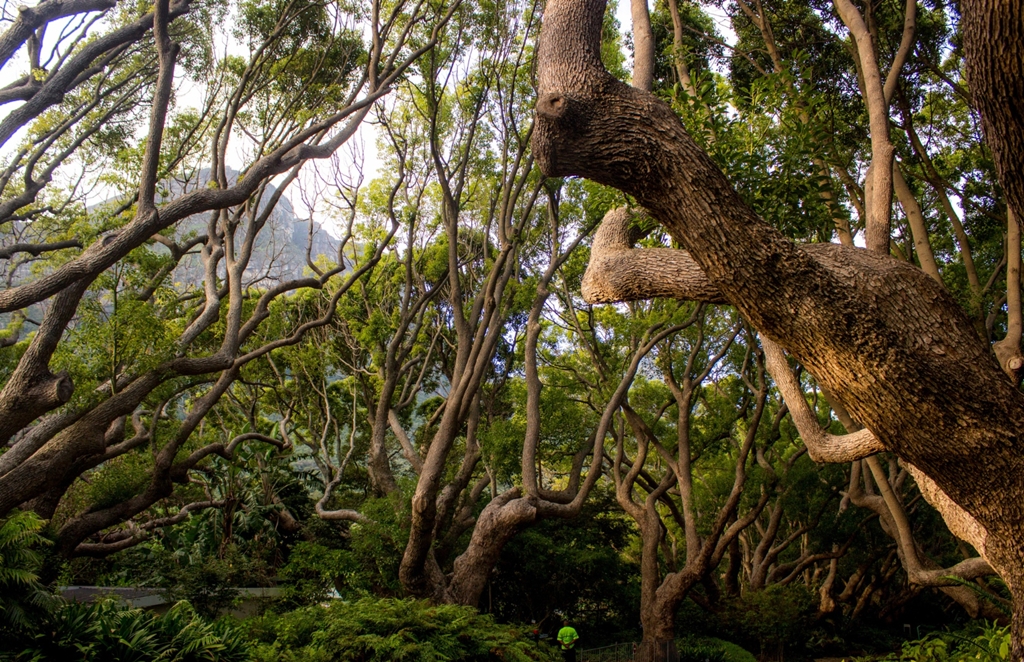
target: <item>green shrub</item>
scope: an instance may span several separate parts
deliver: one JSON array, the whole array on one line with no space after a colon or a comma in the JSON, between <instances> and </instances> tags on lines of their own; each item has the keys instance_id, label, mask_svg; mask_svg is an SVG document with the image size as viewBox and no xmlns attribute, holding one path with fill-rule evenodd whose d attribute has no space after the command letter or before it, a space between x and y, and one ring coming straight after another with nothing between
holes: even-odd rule
<instances>
[{"instance_id":1,"label":"green shrub","mask_svg":"<svg viewBox=\"0 0 1024 662\"><path fill-rule=\"evenodd\" d=\"M758 591L749 591L727 602L725 611L720 615L721 627L729 638L739 641L750 648L758 647L762 656L782 660L786 649L802 649L807 643L807 635L813 612L813 600L806 588L801 585L774 586Z\"/></svg>"},{"instance_id":2,"label":"green shrub","mask_svg":"<svg viewBox=\"0 0 1024 662\"><path fill-rule=\"evenodd\" d=\"M178 602L163 616L137 609L126 608L113 601L104 601L93 604L66 603L38 623L33 631L6 645L7 652L0 653L0 659L15 662L32 662L52 660L75 660L79 662L153 662L157 661L192 662L242 662L249 659L248 645L240 630L226 621L210 622L202 619L187 602Z\"/></svg>"},{"instance_id":3,"label":"green shrub","mask_svg":"<svg viewBox=\"0 0 1024 662\"><path fill-rule=\"evenodd\" d=\"M42 557L35 549L52 543L40 534L46 523L33 512L14 510L8 517L0 521L0 630L15 631L29 627L32 621L40 617L55 604L55 598L39 581L38 572L42 564Z\"/></svg>"},{"instance_id":4,"label":"green shrub","mask_svg":"<svg viewBox=\"0 0 1024 662\"><path fill-rule=\"evenodd\" d=\"M878 662L996 662L1010 659L1011 640L1009 627L1000 627L993 623L973 623L960 630L953 632L945 631L931 633L920 639L905 642L900 653L894 653L879 659Z\"/></svg>"},{"instance_id":5,"label":"green shrub","mask_svg":"<svg viewBox=\"0 0 1024 662\"><path fill-rule=\"evenodd\" d=\"M432 606L424 601L365 598L351 603L336 601L326 606L305 607L280 615L268 614L249 622L250 634L254 641L254 658L262 662L430 662L443 660L449 662L488 662L494 660L513 662L547 661L557 659L553 650L530 641L515 627L496 624L490 616L483 615L468 607L450 605Z\"/></svg>"},{"instance_id":6,"label":"green shrub","mask_svg":"<svg viewBox=\"0 0 1024 662\"><path fill-rule=\"evenodd\" d=\"M750 653L736 644L719 639L708 637L697 637L691 636L677 641L677 648L679 656L679 662L756 662L756 658Z\"/></svg>"},{"instance_id":7,"label":"green shrub","mask_svg":"<svg viewBox=\"0 0 1024 662\"><path fill-rule=\"evenodd\" d=\"M280 570L279 577L287 581L285 592L285 600L293 607L319 603L329 598L332 592L337 591L342 583L344 575L357 572L358 568L350 551L341 549L334 549L312 541L300 541L292 549L287 562Z\"/></svg>"},{"instance_id":8,"label":"green shrub","mask_svg":"<svg viewBox=\"0 0 1024 662\"><path fill-rule=\"evenodd\" d=\"M170 600L188 603L204 618L212 621L230 608L239 594L237 587L240 582L241 569L247 567L246 559L240 557L235 548L229 548L227 558L204 557L199 563L167 564L161 582Z\"/></svg>"},{"instance_id":9,"label":"green shrub","mask_svg":"<svg viewBox=\"0 0 1024 662\"><path fill-rule=\"evenodd\" d=\"M711 640L701 639L685 639L677 642L678 662L727 662L726 651L715 642Z\"/></svg>"},{"instance_id":10,"label":"green shrub","mask_svg":"<svg viewBox=\"0 0 1024 662\"><path fill-rule=\"evenodd\" d=\"M757 662L755 656L751 653L737 644L719 639L708 639L716 644L725 652L725 662Z\"/></svg>"}]
</instances>

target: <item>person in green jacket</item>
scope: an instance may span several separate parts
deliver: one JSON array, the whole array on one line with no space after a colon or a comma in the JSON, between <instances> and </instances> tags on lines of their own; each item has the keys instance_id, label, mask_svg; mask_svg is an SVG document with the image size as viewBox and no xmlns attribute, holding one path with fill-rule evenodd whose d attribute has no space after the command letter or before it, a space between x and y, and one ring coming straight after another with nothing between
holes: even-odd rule
<instances>
[{"instance_id":1,"label":"person in green jacket","mask_svg":"<svg viewBox=\"0 0 1024 662\"><path fill-rule=\"evenodd\" d=\"M561 647L565 662L576 662L576 657L575 644L579 638L577 632L570 625L568 620L563 620L563 627L558 631L557 639Z\"/></svg>"}]
</instances>

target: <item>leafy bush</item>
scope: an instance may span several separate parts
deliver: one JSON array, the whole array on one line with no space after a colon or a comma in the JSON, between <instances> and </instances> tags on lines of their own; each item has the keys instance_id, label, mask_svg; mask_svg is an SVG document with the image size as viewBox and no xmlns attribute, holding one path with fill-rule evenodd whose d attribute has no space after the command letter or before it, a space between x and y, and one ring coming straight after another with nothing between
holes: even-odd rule
<instances>
[{"instance_id":1,"label":"leafy bush","mask_svg":"<svg viewBox=\"0 0 1024 662\"><path fill-rule=\"evenodd\" d=\"M750 653L738 645L719 639L708 637L695 637L691 636L677 641L677 649L679 656L679 662L756 662L756 658Z\"/></svg>"},{"instance_id":2,"label":"leafy bush","mask_svg":"<svg viewBox=\"0 0 1024 662\"><path fill-rule=\"evenodd\" d=\"M586 648L595 648L639 639L640 568L622 551L635 541L635 528L618 512L614 492L604 487L596 487L580 516L569 520L542 520L516 536L503 548L491 581L492 595L488 600L489 609L499 621L529 623L536 619L553 635L560 624L542 620L546 614L559 613L573 621Z\"/></svg>"},{"instance_id":3,"label":"leafy bush","mask_svg":"<svg viewBox=\"0 0 1024 662\"><path fill-rule=\"evenodd\" d=\"M402 662L444 660L451 662L487 662L494 660L513 662L547 661L557 659L553 650L528 640L523 633L512 627L496 624L490 616L480 614L468 607L450 605L432 606L424 601L365 598L353 603L334 602L327 606L306 607L280 615L268 614L249 622L254 645L254 658L262 662Z\"/></svg>"},{"instance_id":4,"label":"leafy bush","mask_svg":"<svg viewBox=\"0 0 1024 662\"><path fill-rule=\"evenodd\" d=\"M808 591L801 585L775 586L758 591L748 591L738 598L729 601L721 617L720 627L725 635L752 648L756 646L760 648L761 656L782 659L787 648L801 649L807 644L807 633L813 609L813 601Z\"/></svg>"},{"instance_id":5,"label":"leafy bush","mask_svg":"<svg viewBox=\"0 0 1024 662\"><path fill-rule=\"evenodd\" d=\"M983 623L970 624L961 630L953 632L945 631L932 633L920 639L905 642L900 653L895 653L879 659L878 662L994 662L1010 659L1011 640L1009 627L1000 627L993 623Z\"/></svg>"},{"instance_id":6,"label":"leafy bush","mask_svg":"<svg viewBox=\"0 0 1024 662\"><path fill-rule=\"evenodd\" d=\"M161 532L165 539L153 539L119 553L115 558L101 559L74 559L68 583L93 584L103 586L145 587L159 589L173 602L186 601L204 618L214 620L231 607L239 595L238 587L268 585L266 567L257 559L247 556L235 545L228 545L214 553L208 553L188 539L200 528L194 525L200 518L194 517L173 530Z\"/></svg>"},{"instance_id":7,"label":"leafy bush","mask_svg":"<svg viewBox=\"0 0 1024 662\"><path fill-rule=\"evenodd\" d=\"M213 620L230 608L239 594L236 586L244 581L239 578L244 574L240 570L246 567L245 559L240 557L232 548L228 557L223 559L207 557L202 558L201 562L193 564L167 564L161 583L166 589L166 593L171 600L189 603L205 619Z\"/></svg>"},{"instance_id":8,"label":"leafy bush","mask_svg":"<svg viewBox=\"0 0 1024 662\"><path fill-rule=\"evenodd\" d=\"M717 639L710 639L710 641L715 643L725 652L725 662L756 662L755 656L744 648L734 643Z\"/></svg>"},{"instance_id":9,"label":"leafy bush","mask_svg":"<svg viewBox=\"0 0 1024 662\"><path fill-rule=\"evenodd\" d=\"M678 658L678 662L727 662L726 651L715 642L710 640L685 639L677 643Z\"/></svg>"},{"instance_id":10,"label":"leafy bush","mask_svg":"<svg viewBox=\"0 0 1024 662\"><path fill-rule=\"evenodd\" d=\"M33 662L47 660L74 660L82 662L147 662L161 660L180 662L242 662L249 659L248 645L240 630L225 621L211 622L203 620L187 602L178 602L163 616L137 609L126 608L113 601L104 601L93 604L66 603L39 622L34 630L5 645L8 652L0 653L0 659L15 662Z\"/></svg>"},{"instance_id":11,"label":"leafy bush","mask_svg":"<svg viewBox=\"0 0 1024 662\"><path fill-rule=\"evenodd\" d=\"M355 574L359 569L348 550L330 548L314 541L300 541L292 548L287 564L280 569L279 577L287 581L285 600L292 606L304 606L321 602L329 598L331 593L338 590L344 581L343 577L347 574Z\"/></svg>"},{"instance_id":12,"label":"leafy bush","mask_svg":"<svg viewBox=\"0 0 1024 662\"><path fill-rule=\"evenodd\" d=\"M35 548L52 543L39 533L45 526L45 521L32 512L14 510L8 517L0 521L0 630L21 630L27 628L33 619L41 616L55 601L55 597L39 582L38 571L44 561Z\"/></svg>"}]
</instances>

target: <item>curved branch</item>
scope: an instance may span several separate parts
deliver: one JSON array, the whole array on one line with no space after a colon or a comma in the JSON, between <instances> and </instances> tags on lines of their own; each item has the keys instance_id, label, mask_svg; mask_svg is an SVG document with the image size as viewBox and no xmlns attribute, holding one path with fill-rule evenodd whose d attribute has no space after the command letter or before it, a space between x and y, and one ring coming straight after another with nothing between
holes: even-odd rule
<instances>
[{"instance_id":1,"label":"curved branch","mask_svg":"<svg viewBox=\"0 0 1024 662\"><path fill-rule=\"evenodd\" d=\"M661 297L717 303L726 303L725 299L686 251L667 248L634 249L633 245L641 233L633 225L633 215L628 208L616 208L606 214L595 236L591 251L591 257L582 282L582 296L589 303L609 303Z\"/></svg>"},{"instance_id":2,"label":"curved branch","mask_svg":"<svg viewBox=\"0 0 1024 662\"><path fill-rule=\"evenodd\" d=\"M193 512L206 509L223 507L226 502L222 500L209 500L187 504L174 515L155 519L136 526L129 522L129 528L103 537L101 542L95 543L80 543L74 550L74 556L103 557L138 544L149 538L153 530L173 525L185 521Z\"/></svg>"},{"instance_id":3,"label":"curved branch","mask_svg":"<svg viewBox=\"0 0 1024 662\"><path fill-rule=\"evenodd\" d=\"M116 5L115 0L52 0L38 4L34 7L19 7L19 15L15 21L0 37L0 66L6 64L10 59L32 35L40 27L53 20L77 14L111 9Z\"/></svg>"},{"instance_id":4,"label":"curved branch","mask_svg":"<svg viewBox=\"0 0 1024 662\"><path fill-rule=\"evenodd\" d=\"M155 14L150 13L125 26L86 44L71 60L50 77L30 99L10 112L0 123L0 144L5 144L20 128L50 107L61 102L67 93L71 91L76 83L80 83L79 75L88 69L92 63L106 53L121 46L138 40L152 28ZM172 20L187 13L189 8L188 0L181 0L170 6L168 17Z\"/></svg>"},{"instance_id":5,"label":"curved branch","mask_svg":"<svg viewBox=\"0 0 1024 662\"><path fill-rule=\"evenodd\" d=\"M398 439L401 445L404 457L409 461L417 475L421 473L422 469L422 459L412 443L408 435L402 426L394 409L388 409L388 420L390 428Z\"/></svg>"},{"instance_id":6,"label":"curved branch","mask_svg":"<svg viewBox=\"0 0 1024 662\"><path fill-rule=\"evenodd\" d=\"M762 336L761 343L764 350L768 372L772 375L778 389L789 409L791 417L807 448L809 456L817 463L839 463L857 460L886 450L885 446L867 429L840 436L828 434L821 429L816 416L808 404L799 383L791 370L781 347L769 339Z\"/></svg>"},{"instance_id":7,"label":"curved branch","mask_svg":"<svg viewBox=\"0 0 1024 662\"><path fill-rule=\"evenodd\" d=\"M919 561L908 521L903 510L876 460L870 456L886 450L885 446L867 429L839 436L825 433L821 428L785 358L782 348L763 336L761 340L765 353L767 367L790 410L791 417L813 460L824 463L841 463L867 458L885 502L887 511L897 530L893 533L900 545L905 567L912 582L929 586L948 585L953 583L942 577L953 574L969 579L993 572L984 558L988 532L968 513L954 502L929 478L911 464L903 463L917 482L926 501L938 510L953 534L974 546L982 555L982 559L970 559L950 569L925 570Z\"/></svg>"},{"instance_id":8,"label":"curved branch","mask_svg":"<svg viewBox=\"0 0 1024 662\"><path fill-rule=\"evenodd\" d=\"M174 471L180 473L193 467L201 460L211 455L216 454L227 460L231 460L238 445L246 441L255 440L270 444L282 451L287 450L291 447L287 443L266 435L254 432L249 432L235 436L228 444L218 443L210 444L195 451L180 463L174 466Z\"/></svg>"},{"instance_id":9,"label":"curved branch","mask_svg":"<svg viewBox=\"0 0 1024 662\"><path fill-rule=\"evenodd\" d=\"M883 89L886 105L891 102L902 70L914 47L916 34L916 22L917 0L905 0L904 26L900 44L884 83Z\"/></svg>"},{"instance_id":10,"label":"curved branch","mask_svg":"<svg viewBox=\"0 0 1024 662\"><path fill-rule=\"evenodd\" d=\"M346 521L364 523L368 523L372 521L357 511L349 509L328 510L326 506L330 499L334 490L341 481L346 467L351 458L355 447L354 442L356 427L356 416L355 397L353 393L353 405L352 409L353 417L349 438L349 449L339 467L333 469L333 475L325 487L323 496L315 503L315 512L321 519L333 521ZM324 459L329 463L329 457Z\"/></svg>"}]
</instances>

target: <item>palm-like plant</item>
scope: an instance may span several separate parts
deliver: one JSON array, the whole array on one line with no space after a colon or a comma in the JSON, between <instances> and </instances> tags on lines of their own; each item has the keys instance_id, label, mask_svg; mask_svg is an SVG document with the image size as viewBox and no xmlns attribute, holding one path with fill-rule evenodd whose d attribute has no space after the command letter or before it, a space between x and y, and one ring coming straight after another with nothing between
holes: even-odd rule
<instances>
[{"instance_id":1,"label":"palm-like plant","mask_svg":"<svg viewBox=\"0 0 1024 662\"><path fill-rule=\"evenodd\" d=\"M38 572L43 560L37 549L52 542L39 533L47 524L33 512L15 510L0 523L0 629L20 630L29 625L32 615L42 612L55 601L55 597L39 582Z\"/></svg>"},{"instance_id":2,"label":"palm-like plant","mask_svg":"<svg viewBox=\"0 0 1024 662\"><path fill-rule=\"evenodd\" d=\"M77 660L83 662L225 662L243 662L251 658L243 630L226 621L211 622L202 619L187 602L179 602L163 615L127 607L114 600L106 600L93 604L67 603L49 615L35 632L17 642L9 653L0 650L0 660L19 662L35 660Z\"/></svg>"}]
</instances>

